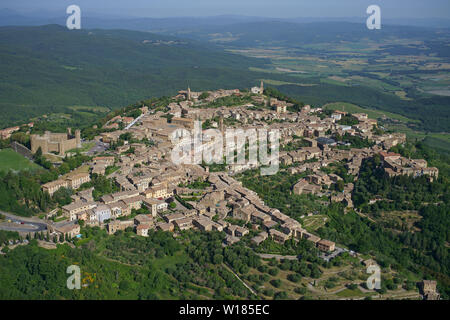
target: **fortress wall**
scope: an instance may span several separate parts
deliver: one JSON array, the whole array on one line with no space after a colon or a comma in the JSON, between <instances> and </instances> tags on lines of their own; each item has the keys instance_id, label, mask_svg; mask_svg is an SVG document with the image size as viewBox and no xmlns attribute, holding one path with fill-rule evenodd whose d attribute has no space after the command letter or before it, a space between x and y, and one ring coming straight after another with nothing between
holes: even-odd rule
<instances>
[{"instance_id":1,"label":"fortress wall","mask_svg":"<svg viewBox=\"0 0 450 320\"><path fill-rule=\"evenodd\" d=\"M43 153L55 152L63 156L65 152L69 150L81 147L81 137L80 130L75 130L75 137L70 139L68 134L64 133L52 133L47 131L44 135L31 135L31 152L34 153L41 147Z\"/></svg>"},{"instance_id":2,"label":"fortress wall","mask_svg":"<svg viewBox=\"0 0 450 320\"><path fill-rule=\"evenodd\" d=\"M29 149L25 146L15 141L11 143L11 145L12 149L16 152L31 160L32 160L33 156L33 155Z\"/></svg>"},{"instance_id":3,"label":"fortress wall","mask_svg":"<svg viewBox=\"0 0 450 320\"><path fill-rule=\"evenodd\" d=\"M53 141L51 142L47 142L47 147L48 151L46 152L55 152L59 153L60 152L59 143L57 142L53 142Z\"/></svg>"},{"instance_id":4,"label":"fortress wall","mask_svg":"<svg viewBox=\"0 0 450 320\"><path fill-rule=\"evenodd\" d=\"M47 140L46 140L34 135L32 135L31 138L31 149L32 153L35 153L39 148L40 147L43 153L47 153L49 152L48 148L48 144Z\"/></svg>"},{"instance_id":5,"label":"fortress wall","mask_svg":"<svg viewBox=\"0 0 450 320\"><path fill-rule=\"evenodd\" d=\"M73 149L77 148L77 143L76 139L71 139L67 140L60 142L60 153L63 154L67 151Z\"/></svg>"},{"instance_id":6,"label":"fortress wall","mask_svg":"<svg viewBox=\"0 0 450 320\"><path fill-rule=\"evenodd\" d=\"M54 142L62 142L68 139L68 137L66 133L50 133L48 137L48 140Z\"/></svg>"}]
</instances>

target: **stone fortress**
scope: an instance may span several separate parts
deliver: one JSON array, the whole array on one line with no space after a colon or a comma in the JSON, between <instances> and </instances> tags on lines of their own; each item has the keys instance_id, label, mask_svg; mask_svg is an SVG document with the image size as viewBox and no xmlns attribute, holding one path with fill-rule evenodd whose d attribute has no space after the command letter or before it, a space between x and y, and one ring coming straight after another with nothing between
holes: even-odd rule
<instances>
[{"instance_id":1,"label":"stone fortress","mask_svg":"<svg viewBox=\"0 0 450 320\"><path fill-rule=\"evenodd\" d=\"M80 130L75 130L74 136L72 135L71 128L67 128L67 133L54 133L47 131L42 135L36 134L31 135L30 139L31 145L31 150L33 154L40 148L41 148L43 154L50 153L56 153L64 157L65 152L69 150L82 147L81 146Z\"/></svg>"}]
</instances>

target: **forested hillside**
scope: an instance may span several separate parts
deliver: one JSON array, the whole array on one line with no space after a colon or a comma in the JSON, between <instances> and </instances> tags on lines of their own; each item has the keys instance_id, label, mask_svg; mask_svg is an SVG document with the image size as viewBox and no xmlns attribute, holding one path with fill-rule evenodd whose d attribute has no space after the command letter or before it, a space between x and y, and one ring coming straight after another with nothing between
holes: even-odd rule
<instances>
[{"instance_id":1,"label":"forested hillside","mask_svg":"<svg viewBox=\"0 0 450 320\"><path fill-rule=\"evenodd\" d=\"M193 90L204 90L223 87L228 88L247 87L254 84L259 75L248 71L249 66L263 66L265 59L255 59L226 53L211 46L206 47L193 41L141 32L105 30L84 30L70 31L60 26L50 25L38 27L0 27L0 110L1 114L0 127L8 126L40 114L55 112L64 106L72 105L119 107L148 97L172 94L190 85Z\"/></svg>"}]
</instances>

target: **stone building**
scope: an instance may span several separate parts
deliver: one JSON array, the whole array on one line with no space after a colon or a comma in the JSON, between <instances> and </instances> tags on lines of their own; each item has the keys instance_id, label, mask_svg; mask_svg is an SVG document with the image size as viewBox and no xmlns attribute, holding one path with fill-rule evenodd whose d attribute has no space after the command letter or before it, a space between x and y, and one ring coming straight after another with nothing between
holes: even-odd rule
<instances>
[{"instance_id":1,"label":"stone building","mask_svg":"<svg viewBox=\"0 0 450 320\"><path fill-rule=\"evenodd\" d=\"M77 174L74 174L70 175L65 179L60 179L46 183L41 187L44 192L48 192L51 196L52 195L62 187L75 189L79 188L82 184L90 181L90 175L87 173L81 173Z\"/></svg>"},{"instance_id":2,"label":"stone building","mask_svg":"<svg viewBox=\"0 0 450 320\"><path fill-rule=\"evenodd\" d=\"M108 234L113 234L120 230L124 230L129 227L133 227L134 226L134 222L131 220L122 221L118 220L115 220L109 223L108 222L107 228Z\"/></svg>"},{"instance_id":3,"label":"stone building","mask_svg":"<svg viewBox=\"0 0 450 320\"><path fill-rule=\"evenodd\" d=\"M70 127L68 128L67 133L54 133L47 131L42 135L36 134L32 134L30 137L31 149L32 153L36 153L37 149L41 148L43 154L54 152L60 155L64 155L66 151L77 148L81 148L81 141L80 130L75 130L75 134L76 135L72 136Z\"/></svg>"},{"instance_id":4,"label":"stone building","mask_svg":"<svg viewBox=\"0 0 450 320\"><path fill-rule=\"evenodd\" d=\"M331 241L325 239L321 239L323 240L318 241L316 245L319 250L327 252L331 252L335 250L335 243Z\"/></svg>"},{"instance_id":5,"label":"stone building","mask_svg":"<svg viewBox=\"0 0 450 320\"><path fill-rule=\"evenodd\" d=\"M420 286L423 296L425 300L438 300L440 299L440 295L437 291L437 282L433 280L423 280L420 284Z\"/></svg>"}]
</instances>

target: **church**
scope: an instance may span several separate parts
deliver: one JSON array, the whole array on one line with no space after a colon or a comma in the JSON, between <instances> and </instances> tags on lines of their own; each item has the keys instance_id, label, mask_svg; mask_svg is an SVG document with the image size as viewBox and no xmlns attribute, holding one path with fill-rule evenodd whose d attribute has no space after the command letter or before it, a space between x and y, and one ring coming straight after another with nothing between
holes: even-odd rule
<instances>
[{"instance_id":1,"label":"church","mask_svg":"<svg viewBox=\"0 0 450 320\"><path fill-rule=\"evenodd\" d=\"M264 91L263 83L262 79L261 82L260 87L258 87L256 86L251 88L251 92L255 94L260 94L262 95Z\"/></svg>"}]
</instances>

